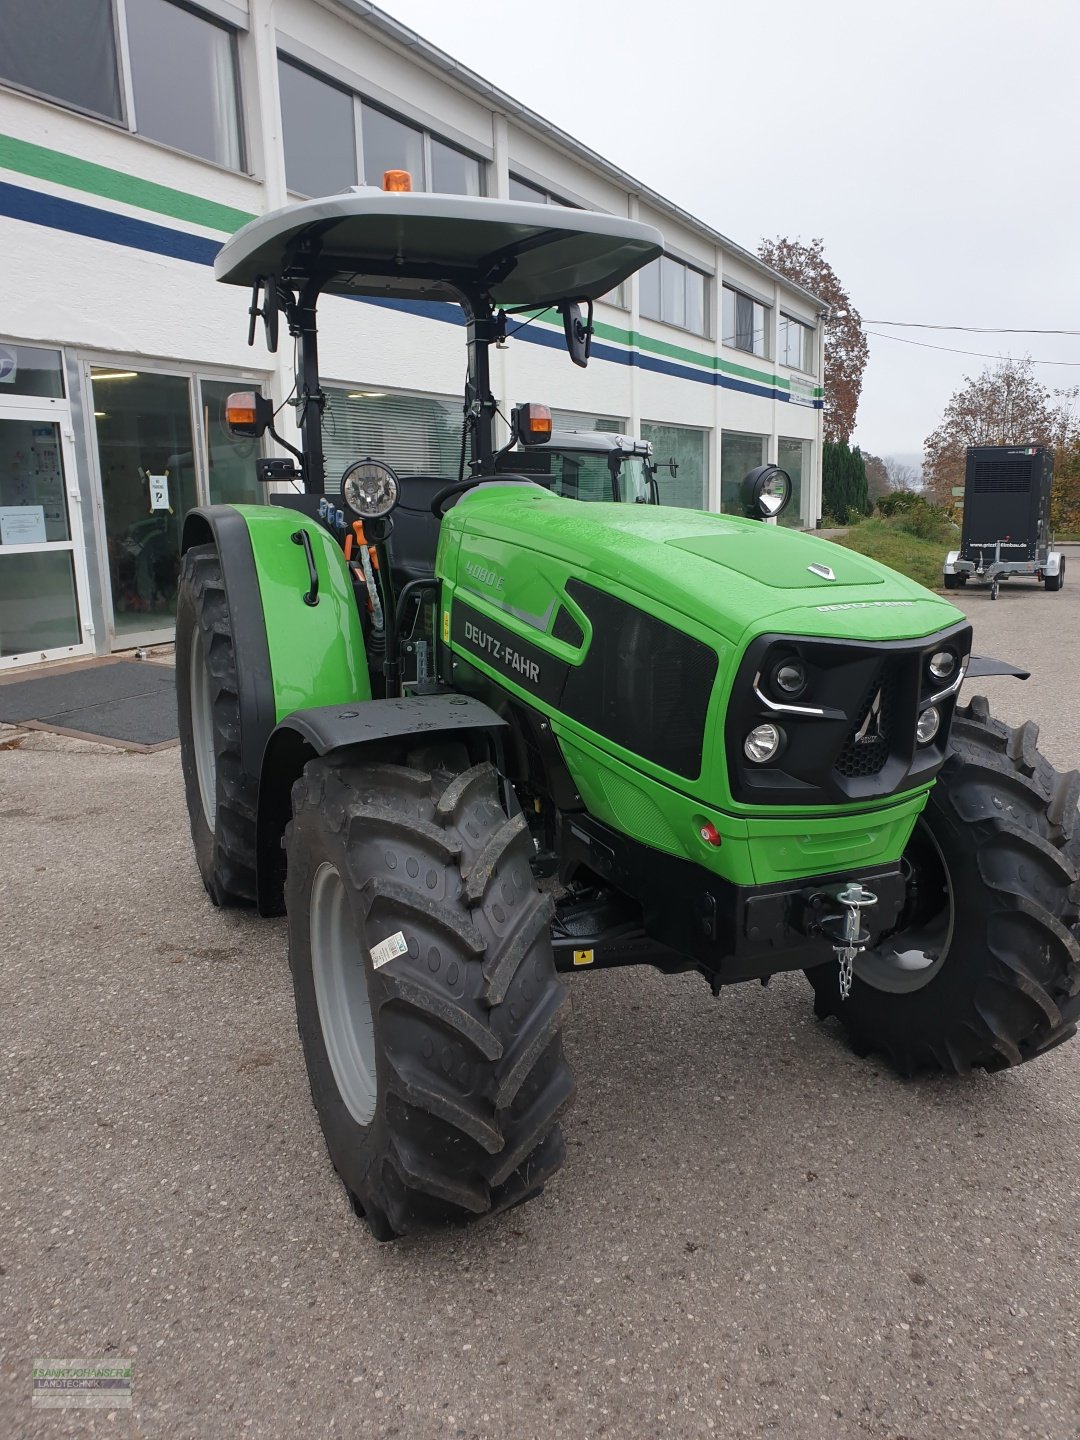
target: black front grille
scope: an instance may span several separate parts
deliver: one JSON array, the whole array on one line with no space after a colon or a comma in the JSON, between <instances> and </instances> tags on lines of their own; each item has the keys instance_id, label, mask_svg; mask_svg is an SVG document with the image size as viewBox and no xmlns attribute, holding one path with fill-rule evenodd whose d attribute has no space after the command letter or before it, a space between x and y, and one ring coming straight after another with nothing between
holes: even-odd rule
<instances>
[{"instance_id":1,"label":"black front grille","mask_svg":"<svg viewBox=\"0 0 1080 1440\"><path fill-rule=\"evenodd\" d=\"M894 665L877 674L869 687L835 763L836 772L847 778L860 778L878 775L884 767L889 757L892 737L891 732L896 706L896 671Z\"/></svg>"}]
</instances>

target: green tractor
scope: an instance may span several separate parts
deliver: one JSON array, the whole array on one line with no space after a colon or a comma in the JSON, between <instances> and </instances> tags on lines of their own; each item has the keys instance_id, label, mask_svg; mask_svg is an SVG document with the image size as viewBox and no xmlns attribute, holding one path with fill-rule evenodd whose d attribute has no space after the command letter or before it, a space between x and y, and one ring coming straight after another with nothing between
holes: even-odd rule
<instances>
[{"instance_id":1,"label":"green tractor","mask_svg":"<svg viewBox=\"0 0 1080 1440\"><path fill-rule=\"evenodd\" d=\"M251 335L260 316L273 349L282 316L297 350L295 399L303 447L257 462L261 478L295 481L268 506L212 506L187 515L175 645L183 771L197 863L212 901L286 913L298 1022L314 1100L331 1158L358 1212L380 1239L494 1213L537 1194L565 1157L558 1120L575 1090L560 1038L567 992L559 974L637 963L702 974L712 988L805 970L821 1017L836 1016L859 1052L881 1051L899 1071L997 1069L1032 1059L1073 1034L1080 1007L1079 775L1058 775L1036 749L1037 727L996 722L981 698L958 704L964 678L1024 671L970 655L971 627L949 602L865 558L770 523L791 491L786 475L766 465L746 478L746 518L611 501L582 504L504 467L496 444L488 349L507 335L508 318L557 306L572 360L588 361L593 302L661 252L661 235L639 222L545 205L365 189L287 207L251 222L223 246L216 278L253 289ZM459 304L469 352L459 473L402 477L377 457L361 456L327 487L315 311L320 294ZM274 433L270 401L233 396L229 420L240 433Z\"/></svg>"}]
</instances>

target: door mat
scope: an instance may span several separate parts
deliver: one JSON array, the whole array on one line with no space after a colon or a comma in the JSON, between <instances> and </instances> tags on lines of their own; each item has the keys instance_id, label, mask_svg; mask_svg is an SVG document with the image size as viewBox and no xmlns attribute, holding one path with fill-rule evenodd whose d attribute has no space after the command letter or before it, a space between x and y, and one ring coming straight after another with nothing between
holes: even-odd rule
<instances>
[{"instance_id":1,"label":"door mat","mask_svg":"<svg viewBox=\"0 0 1080 1440\"><path fill-rule=\"evenodd\" d=\"M0 683L0 722L116 744L131 749L152 750L178 742L174 667L143 661L107 660L68 668L35 678Z\"/></svg>"}]
</instances>

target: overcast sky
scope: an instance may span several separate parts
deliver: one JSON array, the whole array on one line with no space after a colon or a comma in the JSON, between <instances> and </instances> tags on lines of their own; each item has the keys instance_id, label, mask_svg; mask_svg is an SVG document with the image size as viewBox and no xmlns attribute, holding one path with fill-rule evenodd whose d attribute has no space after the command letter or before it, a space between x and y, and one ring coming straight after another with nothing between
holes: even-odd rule
<instances>
[{"instance_id":1,"label":"overcast sky","mask_svg":"<svg viewBox=\"0 0 1080 1440\"><path fill-rule=\"evenodd\" d=\"M765 236L824 237L827 255L871 332L880 320L1080 330L1080 0L715 0L711 1L471 0L464 8L438 0L380 0L396 18L650 186L751 250ZM870 351L855 439L877 455L917 455L954 389L988 362L869 335ZM891 330L910 339L967 350L1076 363L1035 367L1038 378L1053 389L1080 384L1080 337Z\"/></svg>"}]
</instances>

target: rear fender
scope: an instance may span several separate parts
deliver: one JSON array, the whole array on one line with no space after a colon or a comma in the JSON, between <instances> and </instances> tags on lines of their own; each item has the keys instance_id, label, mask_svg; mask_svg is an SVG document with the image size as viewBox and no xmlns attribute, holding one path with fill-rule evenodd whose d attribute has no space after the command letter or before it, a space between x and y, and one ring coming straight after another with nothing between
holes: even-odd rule
<instances>
[{"instance_id":1,"label":"rear fender","mask_svg":"<svg viewBox=\"0 0 1080 1440\"><path fill-rule=\"evenodd\" d=\"M488 759L503 773L502 741L507 722L482 702L461 694L447 693L394 699L370 700L362 704L334 705L295 711L278 724L266 745L259 788L257 826L257 887L260 913L282 914L285 865L282 838L291 814L291 790L309 760L328 755L349 759L381 759L399 754L401 741L413 740L420 744L463 741L473 763Z\"/></svg>"}]
</instances>

